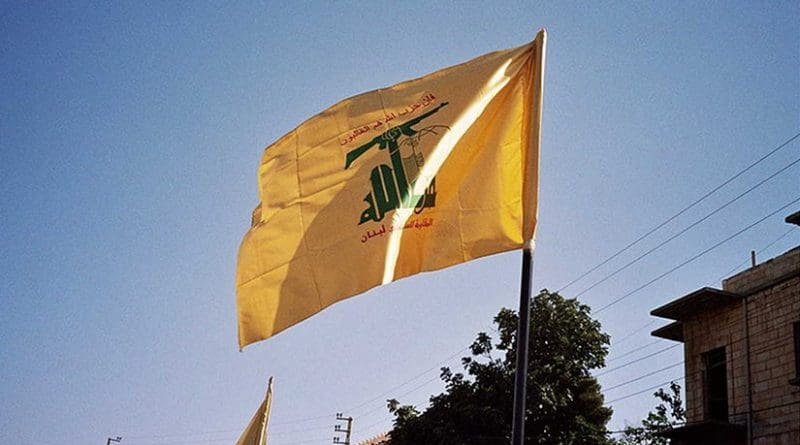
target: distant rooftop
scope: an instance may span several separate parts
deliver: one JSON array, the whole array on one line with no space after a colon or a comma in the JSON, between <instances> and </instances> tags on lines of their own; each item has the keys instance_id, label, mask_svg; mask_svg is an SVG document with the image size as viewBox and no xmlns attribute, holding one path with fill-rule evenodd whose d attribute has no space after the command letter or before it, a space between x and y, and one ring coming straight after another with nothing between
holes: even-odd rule
<instances>
[{"instance_id":1,"label":"distant rooftop","mask_svg":"<svg viewBox=\"0 0 800 445\"><path fill-rule=\"evenodd\" d=\"M388 433L382 433L374 437L361 442L357 445L380 445L384 444L388 441L389 437Z\"/></svg>"}]
</instances>

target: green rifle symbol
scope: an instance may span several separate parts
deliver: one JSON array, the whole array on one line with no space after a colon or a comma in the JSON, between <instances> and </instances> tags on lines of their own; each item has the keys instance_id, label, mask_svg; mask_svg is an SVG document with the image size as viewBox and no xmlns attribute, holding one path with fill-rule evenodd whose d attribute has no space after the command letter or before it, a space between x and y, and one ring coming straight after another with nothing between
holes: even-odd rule
<instances>
[{"instance_id":1,"label":"green rifle symbol","mask_svg":"<svg viewBox=\"0 0 800 445\"><path fill-rule=\"evenodd\" d=\"M370 178L374 193L367 194L364 199L370 206L362 213L359 225L369 220L378 221L382 220L386 212L401 207L414 207L421 197L417 196L410 196L411 186L407 177L399 147L399 141L402 136L413 137L420 132L412 127L449 104L444 102L435 108L403 124L391 128L365 144L347 153L346 158L345 169L349 168L353 162L371 148L377 145L381 151L388 148L392 166L381 164L372 170ZM432 207L435 202L434 182L431 182L430 191L426 190L423 207Z\"/></svg>"}]
</instances>

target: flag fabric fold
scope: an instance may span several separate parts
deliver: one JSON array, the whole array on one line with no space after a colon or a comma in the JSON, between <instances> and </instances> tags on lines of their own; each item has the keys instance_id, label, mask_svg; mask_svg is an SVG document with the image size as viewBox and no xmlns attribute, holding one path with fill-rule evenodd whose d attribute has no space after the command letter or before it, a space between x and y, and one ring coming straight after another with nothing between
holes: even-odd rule
<instances>
[{"instance_id":1,"label":"flag fabric fold","mask_svg":"<svg viewBox=\"0 0 800 445\"><path fill-rule=\"evenodd\" d=\"M534 238L537 216L538 162L546 33L542 29L533 42L519 47L495 52L414 80L349 98L312 117L265 149L258 171L260 203L253 212L251 225L240 246L236 282L240 348L271 336L333 304L378 285L421 272L436 270L480 257L519 248Z\"/></svg>"}]
</instances>

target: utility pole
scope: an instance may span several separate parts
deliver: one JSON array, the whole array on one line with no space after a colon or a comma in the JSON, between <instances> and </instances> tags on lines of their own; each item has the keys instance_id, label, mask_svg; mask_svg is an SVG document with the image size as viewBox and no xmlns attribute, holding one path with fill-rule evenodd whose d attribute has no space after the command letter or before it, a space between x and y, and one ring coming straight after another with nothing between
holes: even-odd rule
<instances>
[{"instance_id":1,"label":"utility pole","mask_svg":"<svg viewBox=\"0 0 800 445\"><path fill-rule=\"evenodd\" d=\"M344 428L339 424L335 425L334 430L336 433L341 432L346 434L344 441L341 441L339 437L335 436L333 439L333 444L344 445L350 445L351 436L352 432L353 417L343 417L343 413L336 413L336 421L346 421L348 427Z\"/></svg>"},{"instance_id":2,"label":"utility pole","mask_svg":"<svg viewBox=\"0 0 800 445\"><path fill-rule=\"evenodd\" d=\"M117 443L121 442L122 438L123 437L118 436L115 438L109 437L107 441L107 445L111 445L111 442L117 442Z\"/></svg>"}]
</instances>

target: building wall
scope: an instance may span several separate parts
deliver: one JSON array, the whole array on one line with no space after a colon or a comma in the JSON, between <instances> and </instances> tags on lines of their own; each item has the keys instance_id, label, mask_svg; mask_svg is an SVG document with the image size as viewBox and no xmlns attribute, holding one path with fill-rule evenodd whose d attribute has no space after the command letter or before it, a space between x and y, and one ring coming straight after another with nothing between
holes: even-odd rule
<instances>
[{"instance_id":1,"label":"building wall","mask_svg":"<svg viewBox=\"0 0 800 445\"><path fill-rule=\"evenodd\" d=\"M724 281L723 290L748 296L747 301L752 392L753 436L755 445L800 445L800 387L790 385L788 381L796 377L794 364L793 323L800 319L800 249L796 248L781 256L736 275ZM725 346L727 363L729 422L746 425L748 412L747 360L743 303L735 303L701 313L684 323L687 420L693 422L706 420L704 407L702 354L717 347Z\"/></svg>"},{"instance_id":2,"label":"building wall","mask_svg":"<svg viewBox=\"0 0 800 445\"><path fill-rule=\"evenodd\" d=\"M707 420L705 414L703 353L724 346L726 351L729 412L729 417L732 421L746 411L746 373L741 359L744 355L745 347L741 308L738 304L701 313L684 323L684 347L686 390L687 422L692 423Z\"/></svg>"},{"instance_id":3,"label":"building wall","mask_svg":"<svg viewBox=\"0 0 800 445\"><path fill-rule=\"evenodd\" d=\"M793 323L800 320L800 278L794 278L768 290L758 293L748 302L751 325L751 347L754 438L769 437L793 430L794 441L784 442L788 444L800 444L800 387L789 385L788 381L796 376L794 366ZM782 443L769 441L754 441L754 443Z\"/></svg>"}]
</instances>

